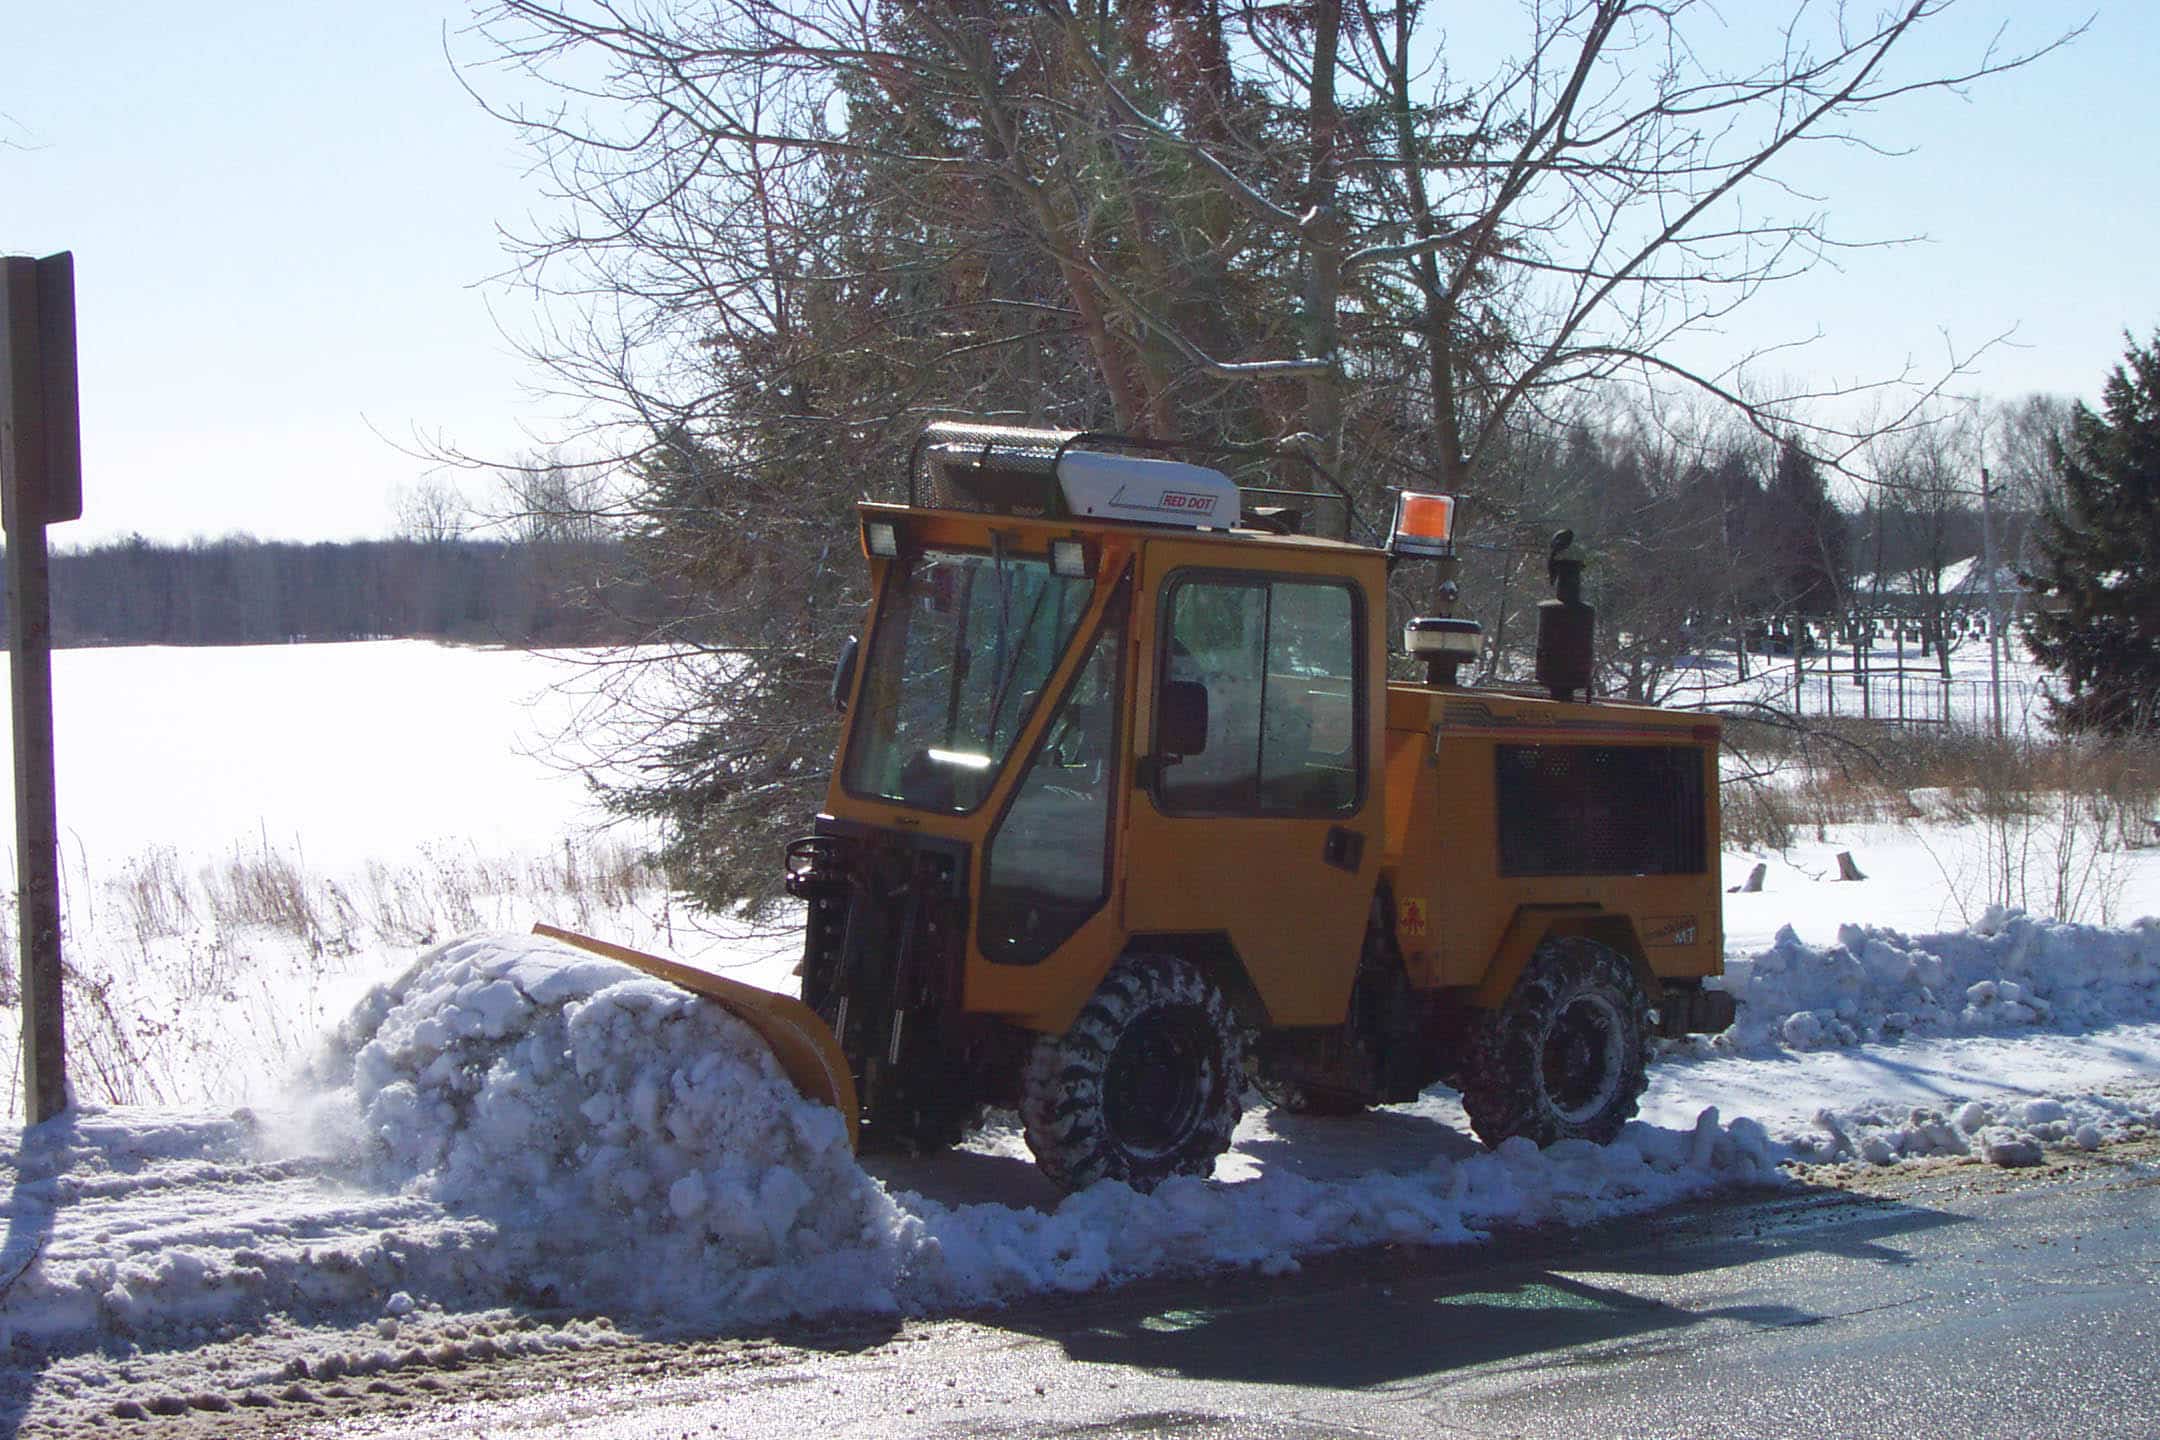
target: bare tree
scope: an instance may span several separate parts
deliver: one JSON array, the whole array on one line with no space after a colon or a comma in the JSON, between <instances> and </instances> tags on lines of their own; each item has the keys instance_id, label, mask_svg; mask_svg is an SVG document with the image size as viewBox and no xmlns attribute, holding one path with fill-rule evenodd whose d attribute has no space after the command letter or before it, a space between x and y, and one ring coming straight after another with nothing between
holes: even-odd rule
<instances>
[{"instance_id":1,"label":"bare tree","mask_svg":"<svg viewBox=\"0 0 2160 1440\"><path fill-rule=\"evenodd\" d=\"M613 504L607 466L578 463L556 452L531 457L522 463L499 467L494 475L499 497L484 513L486 524L522 544L575 544L607 539L621 511Z\"/></svg>"},{"instance_id":2,"label":"bare tree","mask_svg":"<svg viewBox=\"0 0 2160 1440\"><path fill-rule=\"evenodd\" d=\"M441 475L429 474L411 484L396 486L390 495L398 536L431 545L440 545L462 538L472 518L472 508L463 493L457 486Z\"/></svg>"},{"instance_id":3,"label":"bare tree","mask_svg":"<svg viewBox=\"0 0 2160 1440\"><path fill-rule=\"evenodd\" d=\"M1974 559L1969 572L1978 576L1977 504L1979 491L1973 428L1957 411L1922 429L1905 432L1879 445L1873 488L1881 495L1880 522L1895 544L1896 565L1921 635L1923 655L1933 654L1944 679L1950 677L1950 657L1961 640L1965 603L1944 589L1945 573L1959 560Z\"/></svg>"},{"instance_id":4,"label":"bare tree","mask_svg":"<svg viewBox=\"0 0 2160 1440\"><path fill-rule=\"evenodd\" d=\"M1871 18L1846 6L1796 5L1763 54L1726 69L1710 64L1695 31L1724 23L1706 4L1593 0L1537 10L1513 60L1471 84L1417 69L1442 24L1417 0L1389 9L1331 0L1295 7L999 5L742 0L668 14L601 1L503 0L482 13L501 62L540 74L565 96L559 108L504 112L540 149L578 220L525 244L526 273L538 283L598 296L591 333L554 337L545 357L640 415L695 414L709 397L704 367L669 338L738 313L785 336L789 285L809 273L833 192L859 185L866 205L941 205L1039 257L1057 282L1057 315L1082 338L1117 425L1140 432L1189 426L1193 413L1255 407L1327 465L1384 457L1463 490L1519 410L1621 375L1677 381L1738 404L1769 432L1817 426L1807 392L1751 393L1740 362L1703 374L1675 358L1674 343L1849 242L1829 233L1818 202L1784 188L1780 167L1805 143L1881 148L1862 127L1897 99L1968 84L2030 62L2067 38L1935 69L1913 41L1949 0L1910 0ZM1234 326L1222 255L1272 273L1279 312ZM872 110L939 120L914 127L872 123ZM1352 379L1390 381L1346 401Z\"/></svg>"},{"instance_id":5,"label":"bare tree","mask_svg":"<svg viewBox=\"0 0 2160 1440\"><path fill-rule=\"evenodd\" d=\"M1794 1L1757 54L1724 66L1698 38L1725 21L1701 0L1585 0L1531 8L1515 54L1488 76L1459 78L1445 66L1444 13L1418 0L1387 8L1356 0L1266 6L1210 0L904 0L719 0L694 7L609 0L494 0L479 11L487 62L548 86L545 103L493 105L536 149L553 217L518 242L519 278L555 299L554 327L530 346L564 394L599 405L586 445L620 463L603 506L666 572L728 579L687 629L718 650L703 712L665 714L650 740L699 810L682 831L765 825L810 805L825 720L761 718L775 696L800 697L807 656L830 651L852 584L829 559L849 502L893 473L919 420L942 409L1254 442L1237 466L1325 479L1365 498L1390 485L1437 484L1467 494L1470 529L1518 539L1530 517L1507 492L1527 432L1560 422L1586 386L1688 387L1731 405L1761 434L1804 435L1835 463L1857 442L1812 412L1820 394L1755 388L1743 361L1705 373L1679 360L1676 344L1845 244L1782 171L1802 144L1880 148L1879 117L1919 92L1964 86L2028 63L2068 37L1948 62L1916 41L1949 0L1905 0L1879 15ZM716 754L694 730L723 714L757 745ZM706 887L713 900L756 887L732 869Z\"/></svg>"},{"instance_id":6,"label":"bare tree","mask_svg":"<svg viewBox=\"0 0 2160 1440\"><path fill-rule=\"evenodd\" d=\"M2037 559L2033 543L2038 518L2061 501L2059 474L2054 465L2055 449L2067 439L2074 406L2065 396L2035 393L1996 406L1986 413L1982 462L1989 465L2002 529L1998 534L1998 553L2018 570L2030 570Z\"/></svg>"}]
</instances>

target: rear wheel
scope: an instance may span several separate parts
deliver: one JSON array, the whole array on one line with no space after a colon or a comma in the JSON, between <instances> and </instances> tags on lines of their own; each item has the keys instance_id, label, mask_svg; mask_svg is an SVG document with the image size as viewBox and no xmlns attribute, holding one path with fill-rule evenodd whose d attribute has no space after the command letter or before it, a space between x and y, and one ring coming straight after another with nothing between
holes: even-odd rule
<instances>
[{"instance_id":1,"label":"rear wheel","mask_svg":"<svg viewBox=\"0 0 2160 1440\"><path fill-rule=\"evenodd\" d=\"M1649 1008L1629 962L1609 948L1583 937L1565 937L1543 943L1502 1007L1473 1021L1471 1059L1462 1089L1464 1107L1477 1136L1491 1147L1520 1134L1541 1146L1577 1137L1601 1144L1611 1141L1635 1111L1647 1080L1644 1060Z\"/></svg>"},{"instance_id":2,"label":"rear wheel","mask_svg":"<svg viewBox=\"0 0 2160 1440\"><path fill-rule=\"evenodd\" d=\"M1195 965L1177 956L1129 955L1116 964L1066 1033L1037 1039L1024 1075L1021 1113L1027 1141L1045 1175L1062 1188L1075 1191L1109 1178L1146 1192L1174 1174L1207 1175L1228 1144L1241 1112L1242 1073L1239 1038L1224 996Z\"/></svg>"}]
</instances>

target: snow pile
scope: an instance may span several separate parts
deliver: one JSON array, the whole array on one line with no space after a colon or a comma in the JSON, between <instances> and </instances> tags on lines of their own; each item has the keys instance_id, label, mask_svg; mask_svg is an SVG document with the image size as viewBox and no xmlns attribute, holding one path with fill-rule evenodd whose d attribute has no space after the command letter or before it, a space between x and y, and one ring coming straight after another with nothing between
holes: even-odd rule
<instances>
[{"instance_id":1,"label":"snow pile","mask_svg":"<svg viewBox=\"0 0 2160 1440\"><path fill-rule=\"evenodd\" d=\"M1042 1211L1023 1204L950 1205L886 1188L856 1164L837 1113L801 1100L753 1034L715 1006L611 963L533 939L479 938L438 948L358 1007L316 1068L329 1093L282 1123L86 1109L32 1130L0 1166L15 1171L5 1210L10 1334L47 1345L102 1332L158 1344L200 1343L247 1328L333 1324L383 1326L384 1339L339 1352L338 1368L357 1374L527 1341L467 1317L537 1304L712 1324L845 1310L922 1312L1225 1264L1292 1272L1301 1254L1377 1242L1457 1243L1509 1223L1580 1222L1744 1183L1776 1183L1780 1151L1760 1124L1703 1111L1689 1128L1631 1124L1612 1146L1508 1144L1495 1153L1457 1151L1400 1174L1368 1155L1339 1177L1312 1178L1264 1164L1227 1183L1181 1178L1146 1196L1106 1183Z\"/></svg>"},{"instance_id":2,"label":"snow pile","mask_svg":"<svg viewBox=\"0 0 2160 1440\"><path fill-rule=\"evenodd\" d=\"M394 984L372 992L340 1030L314 1073L337 1087L317 1117L318 1131L356 1149L368 1179L495 1222L492 1264L528 1288L586 1303L679 1304L772 1290L784 1294L861 1280L862 1263L894 1243L896 1214L891 1199L855 1163L839 1113L801 1098L755 1032L717 1006L618 964L533 937L477 937L431 950Z\"/></svg>"},{"instance_id":3,"label":"snow pile","mask_svg":"<svg viewBox=\"0 0 2160 1440\"><path fill-rule=\"evenodd\" d=\"M1462 1241L1491 1224L1573 1220L1663 1203L1716 1186L1771 1177L1778 1158L1761 1126L1745 1119L1723 1128L1711 1109L1688 1131L1633 1125L1613 1147L1513 1145L1409 1174L1331 1183L1272 1173L1238 1186L1183 1179L1144 1197L1121 1185L1101 1185L1046 1212L991 1204L951 1208L909 1193L894 1198L853 1161L838 1114L800 1099L756 1036L721 1010L673 987L543 941L481 938L441 948L363 1004L340 1034L327 1067L342 1079L340 1120L359 1141L373 1177L453 1208L476 1208L496 1221L503 1268L580 1303L696 1302L700 1309L922 1308L987 1303L1045 1289L1073 1290L1196 1263L1293 1267L1295 1253L1389 1240Z\"/></svg>"},{"instance_id":4,"label":"snow pile","mask_svg":"<svg viewBox=\"0 0 2160 1440\"><path fill-rule=\"evenodd\" d=\"M1187 1177L1170 1180L1146 1196L1113 1182L1070 1196L1050 1213L989 1204L950 1209L916 1197L904 1198L920 1219L906 1297L912 1305L978 1304L1046 1290L1076 1291L1142 1275L1223 1266L1254 1266L1268 1273L1294 1273L1299 1255L1382 1242L1448 1244L1479 1240L1494 1226L1571 1223L1654 1208L1709 1191L1744 1184L1778 1184L1781 1153L1760 1124L1743 1118L1724 1126L1714 1106L1703 1110L1691 1130L1630 1123L1609 1147L1570 1140L1542 1150L1523 1138L1456 1160L1441 1157L1411 1174L1376 1172L1345 1180L1315 1180L1267 1169L1252 1180L1228 1184Z\"/></svg>"},{"instance_id":5,"label":"snow pile","mask_svg":"<svg viewBox=\"0 0 2160 1440\"><path fill-rule=\"evenodd\" d=\"M1723 985L1738 998L1737 1019L1725 1035L1670 1044L1652 1090L1674 1087L1681 1107L1706 1094L1739 1103L1767 1123L1787 1158L1803 1163L1891 1164L1910 1159L1966 1155L2005 1167L2039 1164L2050 1147L2086 1149L2160 1129L2160 1112L2149 1093L2132 1099L2091 1088L2117 1071L2140 1073L2148 1042L2132 1033L2139 1023L2160 1019L2160 919L2114 929L2041 920L1996 908L1968 930L1910 937L1891 927L1843 925L1833 945L1811 946L1785 925L1769 948L1746 960L1730 961ZM2119 1055L2073 1059L2074 1040L2038 1050L2042 1034L2069 1037L2112 1027L2122 1043L2100 1047ZM1794 1112L1779 1091L1826 1097ZM1747 1062L1783 1061L1773 1072Z\"/></svg>"},{"instance_id":6,"label":"snow pile","mask_svg":"<svg viewBox=\"0 0 2160 1440\"><path fill-rule=\"evenodd\" d=\"M2160 1025L2118 1025L2088 1042L2060 1031L2160 1010L2160 924L2106 931L2006 916L1966 934L1907 937L1848 926L1836 947L1810 948L1789 935L1732 976L1743 1003L1737 1034L1658 1067L1645 1114L1612 1144L1473 1149L1452 1094L1437 1089L1385 1125L1349 1121L1308 1137L1265 1110L1249 1116L1218 1180L1178 1179L1145 1196L1111 1183L1039 1208L1039 1185L1014 1153L977 1155L1015 1177L1013 1203L949 1204L884 1186L851 1156L840 1117L799 1097L755 1035L715 1006L625 968L538 939L484 937L441 946L358 1006L314 1069L319 1092L300 1116L211 1116L86 1109L27 1132L19 1151L0 1151L0 1292L14 1343L63 1347L105 1334L171 1346L322 1324L362 1327L328 1362L353 1375L537 1345L609 1343L605 1318L518 1329L536 1307L659 1318L702 1326L847 1310L921 1313L1232 1264L1286 1274L1312 1253L1380 1242L1464 1243L1508 1225L1587 1222L1741 1184L1781 1184L1784 1162L1883 1164L1953 1154L2013 1165L2160 1129L2160 1087L2110 1095L2126 1057L2160 1055ZM104 1372L87 1351L47 1358L50 1383ZM1724 1124L1712 1103L1749 1112Z\"/></svg>"},{"instance_id":7,"label":"snow pile","mask_svg":"<svg viewBox=\"0 0 2160 1440\"><path fill-rule=\"evenodd\" d=\"M757 1174L754 1158L697 1155L696 1144L652 1134L653 1154L615 1161L648 1174L643 1193L658 1198L660 1176L681 1167L660 1203L632 1206L591 1167L605 1146L565 1160L559 1175L491 1149L506 1174L485 1180L476 1169L488 1122L465 1118L398 1153L440 1156L397 1196L358 1190L308 1161L272 1159L248 1116L215 1120L141 1111L85 1111L28 1131L5 1214L10 1235L38 1237L8 1254L7 1340L53 1345L103 1332L164 1349L320 1324L366 1324L369 1337L328 1349L315 1338L307 1367L235 1374L247 1383L352 1375L614 1340L606 1319L528 1332L502 1312L538 1303L702 1324L854 1310L924 1313L1231 1264L1294 1273L1301 1255L1376 1242L1465 1243L1501 1225L1587 1222L1741 1184L1776 1184L1783 1151L1757 1123L1704 1110L1690 1130L1631 1123L1608 1148L1570 1141L1541 1151L1524 1140L1402 1174L1379 1171L1322 1181L1275 1169L1229 1185L1182 1177L1145 1196L1112 1182L1066 1198L1051 1212L992 1203L951 1207L908 1193L893 1198L839 1149L807 1148ZM770 1094L765 1155L800 1101Z\"/></svg>"},{"instance_id":8,"label":"snow pile","mask_svg":"<svg viewBox=\"0 0 2160 1440\"><path fill-rule=\"evenodd\" d=\"M1863 1106L1841 1111L1821 1110L1814 1119L1816 1134L1793 1137L1791 1157L1806 1164L1860 1161L1879 1166L1915 1159L1969 1155L2006 1168L2041 1164L2049 1147L2088 1150L2160 1129L2160 1107L2151 1095L2139 1098L2090 1094L2057 1098L1972 1100L1953 1106Z\"/></svg>"},{"instance_id":9,"label":"snow pile","mask_svg":"<svg viewBox=\"0 0 2160 1440\"><path fill-rule=\"evenodd\" d=\"M1779 930L1771 947L1746 961L1730 962L1724 984L1739 1001L1736 1023L1713 1047L1758 1055L1782 1049L1803 1051L1920 1036L1977 1034L2041 1025L2070 1029L2160 1017L2160 921L2147 919L2120 930L2037 920L2021 912L1993 910L1969 930L1909 938L1893 928L1842 925L1835 945L1820 947L1802 942L1789 924Z\"/></svg>"}]
</instances>

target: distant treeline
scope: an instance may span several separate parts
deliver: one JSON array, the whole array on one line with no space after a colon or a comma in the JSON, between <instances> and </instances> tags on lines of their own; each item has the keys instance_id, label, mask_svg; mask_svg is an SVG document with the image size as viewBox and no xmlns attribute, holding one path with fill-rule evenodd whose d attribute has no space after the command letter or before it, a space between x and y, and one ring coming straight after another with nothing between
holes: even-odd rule
<instances>
[{"instance_id":1,"label":"distant treeline","mask_svg":"<svg viewBox=\"0 0 2160 1440\"><path fill-rule=\"evenodd\" d=\"M608 541L387 540L307 544L232 538L172 545L137 539L52 555L54 644L65 647L112 645L217 645L415 636L518 645L589 645L629 641L647 633L662 604L648 587L636 583L625 548Z\"/></svg>"}]
</instances>

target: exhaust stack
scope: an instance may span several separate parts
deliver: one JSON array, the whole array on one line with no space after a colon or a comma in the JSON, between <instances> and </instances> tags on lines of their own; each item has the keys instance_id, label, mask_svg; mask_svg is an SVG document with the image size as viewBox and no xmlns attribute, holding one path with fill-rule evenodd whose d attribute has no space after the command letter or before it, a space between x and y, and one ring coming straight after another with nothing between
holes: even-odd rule
<instances>
[{"instance_id":1,"label":"exhaust stack","mask_svg":"<svg viewBox=\"0 0 2160 1440\"><path fill-rule=\"evenodd\" d=\"M1553 537L1547 573L1556 595L1540 603L1536 660L1536 680L1558 702L1590 697L1594 668L1595 608L1583 602L1581 595L1582 560L1566 553L1574 540L1573 530L1562 530Z\"/></svg>"}]
</instances>

